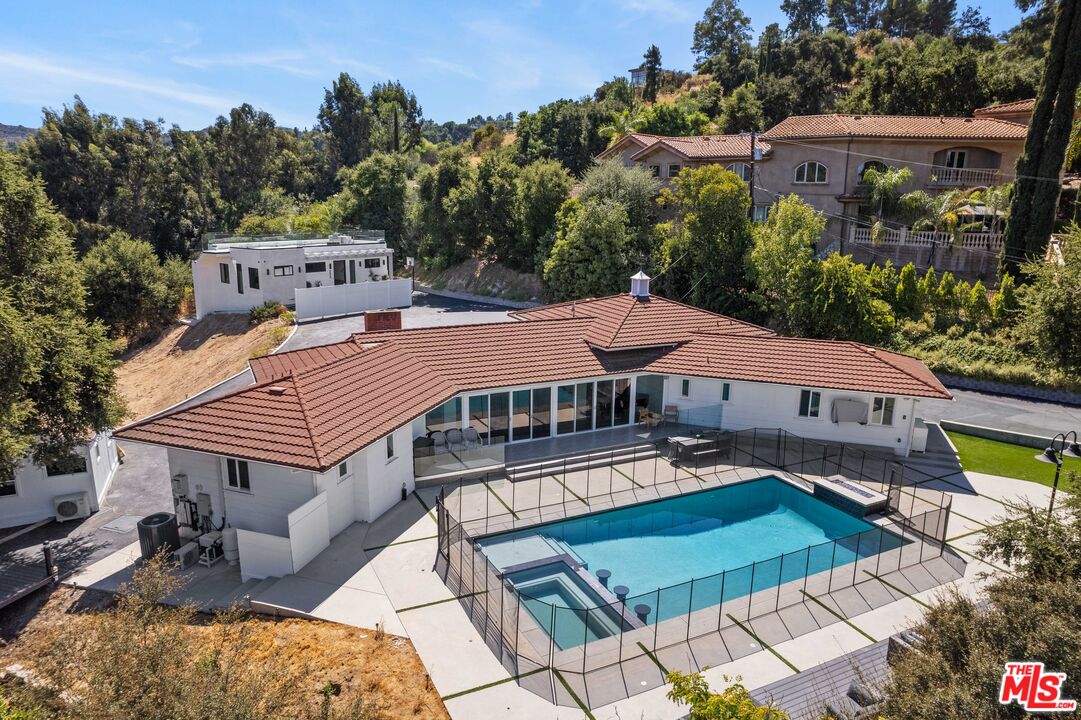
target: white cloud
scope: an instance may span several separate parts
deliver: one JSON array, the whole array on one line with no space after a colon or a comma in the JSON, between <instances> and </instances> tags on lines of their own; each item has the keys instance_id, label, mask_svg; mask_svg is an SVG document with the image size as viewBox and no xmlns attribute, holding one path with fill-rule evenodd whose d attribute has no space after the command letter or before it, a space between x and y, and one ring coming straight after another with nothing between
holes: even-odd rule
<instances>
[{"instance_id":1,"label":"white cloud","mask_svg":"<svg viewBox=\"0 0 1081 720\"><path fill-rule=\"evenodd\" d=\"M431 57L418 57L415 61L421 64L429 65L442 73L448 73L471 79L479 79L479 76L471 69L467 67L441 58Z\"/></svg>"},{"instance_id":2,"label":"white cloud","mask_svg":"<svg viewBox=\"0 0 1081 720\"><path fill-rule=\"evenodd\" d=\"M617 0L617 5L626 13L640 17L649 16L666 24L685 23L697 19L695 10L678 0Z\"/></svg>"},{"instance_id":3,"label":"white cloud","mask_svg":"<svg viewBox=\"0 0 1081 720\"><path fill-rule=\"evenodd\" d=\"M164 78L143 77L111 69L92 68L85 65L80 66L19 53L0 51L0 77L6 77L23 85L29 82L40 82L63 83L75 81L82 87L86 85L112 88L156 96L193 106L211 109L220 112L231 106L231 99L209 93L198 87L181 85Z\"/></svg>"},{"instance_id":4,"label":"white cloud","mask_svg":"<svg viewBox=\"0 0 1081 720\"><path fill-rule=\"evenodd\" d=\"M301 77L315 77L320 74L316 69L309 66L305 55L296 51L288 50L284 51L268 51L248 53L234 53L214 55L178 55L171 58L174 63L201 70L206 70L216 67L260 67L274 70Z\"/></svg>"}]
</instances>

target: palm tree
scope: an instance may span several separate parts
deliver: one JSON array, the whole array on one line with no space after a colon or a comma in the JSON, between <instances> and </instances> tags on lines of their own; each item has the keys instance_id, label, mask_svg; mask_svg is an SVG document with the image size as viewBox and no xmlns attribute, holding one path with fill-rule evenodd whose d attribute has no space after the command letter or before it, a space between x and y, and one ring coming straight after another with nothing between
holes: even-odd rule
<instances>
[{"instance_id":1,"label":"palm tree","mask_svg":"<svg viewBox=\"0 0 1081 720\"><path fill-rule=\"evenodd\" d=\"M978 226L979 223L964 220L965 214L960 209L969 203L970 193L960 190L950 190L934 195L918 190L906 194L900 198L900 207L913 218L912 227L914 231L929 229L933 231L932 240L932 249L928 265L933 264L937 248L939 232L950 235L951 247L961 244L964 233Z\"/></svg>"},{"instance_id":2,"label":"palm tree","mask_svg":"<svg viewBox=\"0 0 1081 720\"><path fill-rule=\"evenodd\" d=\"M995 234L1003 232L1004 224L1008 217L1012 185L1010 183L996 186L992 186L979 190L975 190L970 194L973 200L981 202L987 210L991 217L990 225L988 229L990 234Z\"/></svg>"},{"instance_id":3,"label":"palm tree","mask_svg":"<svg viewBox=\"0 0 1081 720\"><path fill-rule=\"evenodd\" d=\"M875 221L871 228L871 242L876 245L888 229L886 223L887 219L897 211L901 198L900 187L912 179L912 171L906 167L899 168L891 167L881 169L874 167L867 167L861 175L860 184L869 188L869 204L875 208Z\"/></svg>"},{"instance_id":4,"label":"palm tree","mask_svg":"<svg viewBox=\"0 0 1081 720\"><path fill-rule=\"evenodd\" d=\"M609 124L600 128L599 132L604 137L609 138L609 146L613 145L627 135L637 130L640 126L642 121L636 109L632 108L627 108L618 113L613 113Z\"/></svg>"}]
</instances>

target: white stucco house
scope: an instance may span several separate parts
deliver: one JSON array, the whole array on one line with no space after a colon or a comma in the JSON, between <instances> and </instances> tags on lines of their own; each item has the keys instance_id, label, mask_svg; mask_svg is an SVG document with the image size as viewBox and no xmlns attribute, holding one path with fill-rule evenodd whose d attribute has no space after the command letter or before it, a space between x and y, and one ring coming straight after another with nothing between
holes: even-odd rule
<instances>
[{"instance_id":1,"label":"white stucco house","mask_svg":"<svg viewBox=\"0 0 1081 720\"><path fill-rule=\"evenodd\" d=\"M101 432L75 450L68 461L53 465L41 466L27 460L20 464L12 475L6 477L0 476L0 528L16 527L55 517L59 521L81 519L99 510L119 465L119 460L116 446L110 432Z\"/></svg>"},{"instance_id":2,"label":"white stucco house","mask_svg":"<svg viewBox=\"0 0 1081 720\"><path fill-rule=\"evenodd\" d=\"M675 425L726 430L781 428L804 437L888 448L901 457L910 453L920 399L952 396L918 359L856 343L782 337L767 329L650 295L645 274L634 277L632 293L517 311L508 322L359 333L342 342L252 359L255 384L232 393L131 424L115 432L121 440L165 446L179 518L200 533L236 529L243 577L283 576L298 571L353 522L372 522L417 486L510 465L512 456L559 454L561 442L600 449L631 444L662 418Z\"/></svg>"},{"instance_id":3,"label":"white stucco house","mask_svg":"<svg viewBox=\"0 0 1081 720\"><path fill-rule=\"evenodd\" d=\"M411 283L407 280L393 281L393 250L388 248L381 232L367 231L354 236L336 234L321 238L277 237L253 238L225 238L212 242L192 263L197 320L214 312L242 313L270 301L296 308L302 318L409 305ZM368 283L383 281L391 284L375 288ZM329 302L331 312L321 312Z\"/></svg>"}]
</instances>

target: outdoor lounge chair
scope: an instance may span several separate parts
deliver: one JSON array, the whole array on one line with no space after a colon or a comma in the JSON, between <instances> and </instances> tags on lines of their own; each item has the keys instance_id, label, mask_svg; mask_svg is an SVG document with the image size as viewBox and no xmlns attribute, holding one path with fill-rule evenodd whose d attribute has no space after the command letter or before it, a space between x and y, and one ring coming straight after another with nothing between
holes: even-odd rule
<instances>
[{"instance_id":1,"label":"outdoor lounge chair","mask_svg":"<svg viewBox=\"0 0 1081 720\"><path fill-rule=\"evenodd\" d=\"M436 431L431 433L430 437L433 443L434 453L447 452L448 448L447 438L445 433L441 431Z\"/></svg>"},{"instance_id":2,"label":"outdoor lounge chair","mask_svg":"<svg viewBox=\"0 0 1081 720\"><path fill-rule=\"evenodd\" d=\"M647 428L654 428L658 426L663 419L662 416L651 412L645 407L639 407L639 421L647 426Z\"/></svg>"},{"instance_id":3,"label":"outdoor lounge chair","mask_svg":"<svg viewBox=\"0 0 1081 720\"><path fill-rule=\"evenodd\" d=\"M446 431L446 439L450 450L452 451L457 448L464 449L465 445L462 429L453 428Z\"/></svg>"},{"instance_id":4,"label":"outdoor lounge chair","mask_svg":"<svg viewBox=\"0 0 1081 720\"><path fill-rule=\"evenodd\" d=\"M679 414L678 406L673 404L664 405L663 414L663 421L669 421L678 422Z\"/></svg>"},{"instance_id":5,"label":"outdoor lounge chair","mask_svg":"<svg viewBox=\"0 0 1081 720\"><path fill-rule=\"evenodd\" d=\"M470 447L477 447L483 444L477 430L472 427L467 427L462 434L467 448Z\"/></svg>"}]
</instances>

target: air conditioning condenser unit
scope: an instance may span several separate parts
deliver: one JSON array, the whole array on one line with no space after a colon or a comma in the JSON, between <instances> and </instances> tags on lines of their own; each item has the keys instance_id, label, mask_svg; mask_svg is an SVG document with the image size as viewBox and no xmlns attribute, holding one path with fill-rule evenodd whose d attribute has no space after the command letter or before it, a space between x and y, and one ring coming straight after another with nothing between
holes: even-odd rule
<instances>
[{"instance_id":1,"label":"air conditioning condenser unit","mask_svg":"<svg viewBox=\"0 0 1081 720\"><path fill-rule=\"evenodd\" d=\"M89 517L90 513L89 494L85 491L56 496L53 499L53 504L55 517L58 522Z\"/></svg>"}]
</instances>

